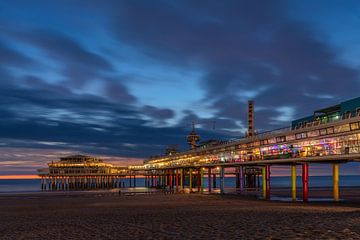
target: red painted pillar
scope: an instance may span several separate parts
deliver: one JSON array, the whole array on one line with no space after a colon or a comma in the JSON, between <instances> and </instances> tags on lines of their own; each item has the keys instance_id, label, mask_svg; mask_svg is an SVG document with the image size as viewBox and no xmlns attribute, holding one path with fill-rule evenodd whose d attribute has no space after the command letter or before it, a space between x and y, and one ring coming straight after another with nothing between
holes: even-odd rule
<instances>
[{"instance_id":1,"label":"red painted pillar","mask_svg":"<svg viewBox=\"0 0 360 240\"><path fill-rule=\"evenodd\" d=\"M176 171L175 169L175 176L176 188L176 192L179 192L179 184L177 183L179 183L178 179L179 181L178 177L179 175L178 170L179 172L178 168Z\"/></svg>"},{"instance_id":2,"label":"red painted pillar","mask_svg":"<svg viewBox=\"0 0 360 240\"><path fill-rule=\"evenodd\" d=\"M169 184L171 190L173 187L173 170L169 170Z\"/></svg>"},{"instance_id":3,"label":"red painted pillar","mask_svg":"<svg viewBox=\"0 0 360 240\"><path fill-rule=\"evenodd\" d=\"M303 201L306 202L308 201L308 163L304 163L302 166L302 175L303 191Z\"/></svg>"},{"instance_id":4,"label":"red painted pillar","mask_svg":"<svg viewBox=\"0 0 360 240\"><path fill-rule=\"evenodd\" d=\"M208 171L208 190L210 194L211 191L211 169L209 166Z\"/></svg>"},{"instance_id":5,"label":"red painted pillar","mask_svg":"<svg viewBox=\"0 0 360 240\"><path fill-rule=\"evenodd\" d=\"M270 165L266 165L266 200L269 200L270 198Z\"/></svg>"}]
</instances>

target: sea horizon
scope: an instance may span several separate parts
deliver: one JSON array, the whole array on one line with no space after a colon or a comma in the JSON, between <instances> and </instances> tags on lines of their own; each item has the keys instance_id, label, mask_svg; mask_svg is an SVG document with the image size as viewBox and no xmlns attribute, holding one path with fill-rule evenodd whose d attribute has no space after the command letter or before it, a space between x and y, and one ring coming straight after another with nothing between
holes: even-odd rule
<instances>
[{"instance_id":1,"label":"sea horizon","mask_svg":"<svg viewBox=\"0 0 360 240\"><path fill-rule=\"evenodd\" d=\"M0 179L0 194L13 193L29 193L42 192L41 187L41 178L37 179ZM309 176L309 188L314 188L323 187L325 188L332 187L332 176ZM340 176L339 187L360 187L360 175L342 175ZM278 188L291 188L291 181L290 176L271 176L271 188L275 189ZM225 188L235 188L236 180L235 182L235 177L229 177L231 176L225 178ZM136 188L145 188L145 178L137 178L136 183ZM302 180L301 176L297 176L297 186L300 190L302 187ZM125 183L125 188L129 188L129 179L123 179ZM207 188L207 176L204 179L204 188ZM219 178L217 178L217 187L219 187ZM51 191L44 191L47 192L53 192Z\"/></svg>"}]
</instances>

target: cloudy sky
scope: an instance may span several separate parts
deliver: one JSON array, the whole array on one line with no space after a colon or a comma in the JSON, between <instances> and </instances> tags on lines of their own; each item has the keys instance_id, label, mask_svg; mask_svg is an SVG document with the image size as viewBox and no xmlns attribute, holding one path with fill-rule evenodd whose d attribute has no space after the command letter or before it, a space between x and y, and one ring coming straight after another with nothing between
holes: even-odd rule
<instances>
[{"instance_id":1,"label":"cloudy sky","mask_svg":"<svg viewBox=\"0 0 360 240\"><path fill-rule=\"evenodd\" d=\"M0 0L0 175L15 174L35 174L34 169L45 166L45 162L67 154L80 153L102 156L113 162L119 163L139 162L150 155L163 153L164 148L170 144L179 144L181 149L186 149L185 136L190 130L190 123L194 120L203 139L212 138L229 139L243 136L246 125L246 101L254 98L256 109L256 130L261 131L288 126L291 120L311 113L314 109L327 106L360 95L360 1L301 0L287 1L118 1L36 1Z\"/></svg>"}]
</instances>

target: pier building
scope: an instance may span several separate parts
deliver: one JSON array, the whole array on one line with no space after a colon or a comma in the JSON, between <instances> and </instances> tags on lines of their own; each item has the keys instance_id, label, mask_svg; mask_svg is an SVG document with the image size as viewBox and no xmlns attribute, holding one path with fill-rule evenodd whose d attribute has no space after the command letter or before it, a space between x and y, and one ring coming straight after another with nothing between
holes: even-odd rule
<instances>
[{"instance_id":1,"label":"pier building","mask_svg":"<svg viewBox=\"0 0 360 240\"><path fill-rule=\"evenodd\" d=\"M199 190L203 189L203 180L201 180L204 175L208 177L208 192L212 190L211 178L217 176L211 174L218 169L218 174L220 178L220 192L224 192L224 179L225 171L229 169L235 169L235 174L238 179L236 185L239 191L243 191L247 181L258 182L247 178L246 174L253 176L258 176L261 169L263 198L270 199L270 186L271 166L278 165L290 165L292 188L291 196L295 202L297 198L296 193L296 165L301 165L302 173L302 197L304 201L308 201L308 186L309 164L314 163L332 164L333 168L333 196L335 201L339 201L339 164L354 161L360 161L360 98L356 98L337 105L315 111L313 115L293 121L289 127L256 134L250 131L253 131L253 101L249 102L249 134L244 138L223 142L218 144L198 147L184 152L151 158L144 162L144 168L150 173L159 174L166 177L162 182L171 182L174 177L183 180L188 176L188 186L193 192L193 174L199 179ZM179 192L183 190L183 183L180 182ZM196 134L192 130L191 135Z\"/></svg>"},{"instance_id":2,"label":"pier building","mask_svg":"<svg viewBox=\"0 0 360 240\"><path fill-rule=\"evenodd\" d=\"M123 178L128 177L134 177L135 182L135 175L131 168L127 167L117 167L103 161L102 159L94 157L81 155L72 155L74 156L63 157L58 161L48 163L48 168L40 169L39 168L38 173L41 178L41 188L44 190L82 190L99 189L121 187L123 184Z\"/></svg>"},{"instance_id":3,"label":"pier building","mask_svg":"<svg viewBox=\"0 0 360 240\"><path fill-rule=\"evenodd\" d=\"M261 190L264 199L270 199L271 167L277 165L288 165L291 178L291 196L294 202L298 200L296 183L297 165L301 165L302 189L301 197L303 201L308 201L309 164L315 163L332 164L333 194L334 201L339 201L340 197L339 184L339 164L344 164L353 161L360 161L360 97L330 107L317 110L310 116L293 121L289 127L261 133L255 133L254 128L254 102L249 100L248 120L249 124L247 137L228 141L213 141L197 144L201 137L196 133L194 125L187 139L191 149L183 152L172 151L165 155L148 158L142 166L114 167L94 159L72 157L49 164L48 173L38 173L48 181L55 182L64 177L73 183L80 180L70 180L77 177L84 178L89 182L89 177L99 177L107 182L110 176L110 186L115 186L113 179L132 176L135 184L136 175L145 176L145 187L167 188L175 192L212 192L215 188L219 188L220 193L224 193L224 176L231 174L236 176L236 187L239 193L246 191L248 188ZM208 182L208 187L204 190L204 179L206 175ZM220 184L216 187L216 178L220 178ZM92 165L97 167L88 167Z\"/></svg>"}]
</instances>

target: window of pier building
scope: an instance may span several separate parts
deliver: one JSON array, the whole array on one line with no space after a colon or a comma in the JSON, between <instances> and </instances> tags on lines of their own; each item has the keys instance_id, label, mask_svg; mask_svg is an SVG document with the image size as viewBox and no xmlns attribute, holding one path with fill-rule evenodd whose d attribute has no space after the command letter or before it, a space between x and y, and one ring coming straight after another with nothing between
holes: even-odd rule
<instances>
[{"instance_id":1,"label":"window of pier building","mask_svg":"<svg viewBox=\"0 0 360 240\"><path fill-rule=\"evenodd\" d=\"M276 138L270 138L269 140L268 138L268 143L271 144L275 144L276 142Z\"/></svg>"},{"instance_id":2,"label":"window of pier building","mask_svg":"<svg viewBox=\"0 0 360 240\"><path fill-rule=\"evenodd\" d=\"M254 142L251 142L247 143L247 148L250 148L254 146Z\"/></svg>"},{"instance_id":3,"label":"window of pier building","mask_svg":"<svg viewBox=\"0 0 360 240\"><path fill-rule=\"evenodd\" d=\"M331 127L327 128L327 134L333 134L334 132L334 127Z\"/></svg>"},{"instance_id":4,"label":"window of pier building","mask_svg":"<svg viewBox=\"0 0 360 240\"><path fill-rule=\"evenodd\" d=\"M360 146L359 144L360 134L350 134L343 136L307 141L303 141L292 144L275 145L269 146L265 146L260 148L261 154L265 160L268 159L272 159L294 157L300 157L321 156L341 154L356 153L360 153Z\"/></svg>"},{"instance_id":5,"label":"window of pier building","mask_svg":"<svg viewBox=\"0 0 360 240\"><path fill-rule=\"evenodd\" d=\"M242 154L241 152L241 160L246 161L251 161L260 160L262 159L262 155L260 149L261 148L254 148L243 152Z\"/></svg>"},{"instance_id":6,"label":"window of pier building","mask_svg":"<svg viewBox=\"0 0 360 240\"><path fill-rule=\"evenodd\" d=\"M320 123L320 119L316 119L318 120L315 120L313 124L314 126L318 126Z\"/></svg>"},{"instance_id":7,"label":"window of pier building","mask_svg":"<svg viewBox=\"0 0 360 240\"><path fill-rule=\"evenodd\" d=\"M307 132L307 136L310 137L315 137L319 136L319 130L315 130Z\"/></svg>"},{"instance_id":8,"label":"window of pier building","mask_svg":"<svg viewBox=\"0 0 360 240\"><path fill-rule=\"evenodd\" d=\"M334 128L334 133L339 133L343 132L350 131L350 125L348 124L342 124L344 125L336 126Z\"/></svg>"},{"instance_id":9,"label":"window of pier building","mask_svg":"<svg viewBox=\"0 0 360 240\"><path fill-rule=\"evenodd\" d=\"M357 122L353 123L352 124L351 122L350 127L352 131L354 130L358 130L359 128L359 123Z\"/></svg>"},{"instance_id":10,"label":"window of pier building","mask_svg":"<svg viewBox=\"0 0 360 240\"><path fill-rule=\"evenodd\" d=\"M302 132L304 133L297 133L296 136L297 141L299 139L303 139L307 137L307 136L306 132Z\"/></svg>"},{"instance_id":11,"label":"window of pier building","mask_svg":"<svg viewBox=\"0 0 360 240\"><path fill-rule=\"evenodd\" d=\"M320 135L322 136L327 134L327 133L326 129L320 129Z\"/></svg>"},{"instance_id":12,"label":"window of pier building","mask_svg":"<svg viewBox=\"0 0 360 240\"><path fill-rule=\"evenodd\" d=\"M286 141L286 137L284 136L279 136L281 137L276 137L276 141L277 143L281 143Z\"/></svg>"},{"instance_id":13,"label":"window of pier building","mask_svg":"<svg viewBox=\"0 0 360 240\"><path fill-rule=\"evenodd\" d=\"M240 153L240 159L243 161L247 160L247 151L245 150L241 150Z\"/></svg>"},{"instance_id":14,"label":"window of pier building","mask_svg":"<svg viewBox=\"0 0 360 240\"><path fill-rule=\"evenodd\" d=\"M260 148L254 148L252 152L253 158L253 160L261 160L262 159L261 155Z\"/></svg>"},{"instance_id":15,"label":"window of pier building","mask_svg":"<svg viewBox=\"0 0 360 240\"><path fill-rule=\"evenodd\" d=\"M274 145L270 147L269 147L267 151L264 151L266 149L263 149L263 154L264 159L270 159L283 158L284 145Z\"/></svg>"},{"instance_id":16,"label":"window of pier building","mask_svg":"<svg viewBox=\"0 0 360 240\"><path fill-rule=\"evenodd\" d=\"M260 145L267 145L268 143L268 139L264 139L260 141Z\"/></svg>"},{"instance_id":17,"label":"window of pier building","mask_svg":"<svg viewBox=\"0 0 360 240\"><path fill-rule=\"evenodd\" d=\"M294 134L286 136L286 141L292 141L296 139Z\"/></svg>"}]
</instances>

